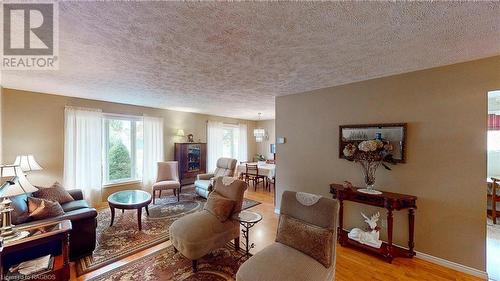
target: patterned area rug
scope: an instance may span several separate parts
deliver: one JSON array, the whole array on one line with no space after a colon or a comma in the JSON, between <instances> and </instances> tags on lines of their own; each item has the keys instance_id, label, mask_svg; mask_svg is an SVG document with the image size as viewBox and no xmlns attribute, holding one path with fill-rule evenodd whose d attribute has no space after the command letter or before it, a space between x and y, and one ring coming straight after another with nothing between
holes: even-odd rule
<instances>
[{"instance_id":1,"label":"patterned area rug","mask_svg":"<svg viewBox=\"0 0 500 281\"><path fill-rule=\"evenodd\" d=\"M235 280L235 276L237 271L241 265L247 258L243 258L239 259L244 253L242 249L236 252L232 243L228 243L225 248L221 248L202 258L198 262L198 272L192 273L191 261L182 256L180 253L175 253L172 246L149 255L105 273L90 280L95 281L116 281L121 280L125 281L136 280L146 281L161 280L187 280L194 281L198 280L211 281L216 281Z\"/></svg>"},{"instance_id":2,"label":"patterned area rug","mask_svg":"<svg viewBox=\"0 0 500 281\"><path fill-rule=\"evenodd\" d=\"M137 220L137 210L126 210L123 214L120 210L116 210L115 220L113 226L109 227L111 215L109 208L102 209L98 210L97 243L96 248L92 255L78 260L76 264L77 274L81 275L107 265L135 253L169 240L168 227L177 219L187 214L195 212L202 209L206 200L198 196L192 191L188 191L184 194L184 189L179 203L175 196L164 196L160 199L156 199L156 204L149 206L150 217L143 211L142 216L142 231L138 231ZM244 198L243 209L247 209L260 204L260 202Z\"/></svg>"}]
</instances>

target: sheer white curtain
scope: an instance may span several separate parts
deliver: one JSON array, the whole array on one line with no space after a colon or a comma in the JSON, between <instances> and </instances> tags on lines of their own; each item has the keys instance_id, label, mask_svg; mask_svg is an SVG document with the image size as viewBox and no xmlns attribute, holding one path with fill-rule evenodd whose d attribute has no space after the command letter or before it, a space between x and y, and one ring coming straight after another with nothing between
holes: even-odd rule
<instances>
[{"instance_id":1,"label":"sheer white curtain","mask_svg":"<svg viewBox=\"0 0 500 281\"><path fill-rule=\"evenodd\" d=\"M223 154L223 123L216 121L208 121L207 126L207 172L211 173L215 170L217 161Z\"/></svg>"},{"instance_id":2,"label":"sheer white curtain","mask_svg":"<svg viewBox=\"0 0 500 281\"><path fill-rule=\"evenodd\" d=\"M239 127L239 134L238 143L239 141L238 148L238 161L246 161L248 160L247 141L247 125L245 124L241 124L240 122Z\"/></svg>"},{"instance_id":3,"label":"sheer white curtain","mask_svg":"<svg viewBox=\"0 0 500 281\"><path fill-rule=\"evenodd\" d=\"M164 161L164 151L163 128L163 118L144 116L143 119L143 136L144 140L143 153L143 185L145 189L150 189L152 185L156 180L157 172L157 162Z\"/></svg>"},{"instance_id":4,"label":"sheer white curtain","mask_svg":"<svg viewBox=\"0 0 500 281\"><path fill-rule=\"evenodd\" d=\"M98 109L89 109L85 108L65 107L65 123L64 160L64 184L66 188L71 189L76 188L81 189L86 200L92 204L101 203L102 175L102 112Z\"/></svg>"}]
</instances>

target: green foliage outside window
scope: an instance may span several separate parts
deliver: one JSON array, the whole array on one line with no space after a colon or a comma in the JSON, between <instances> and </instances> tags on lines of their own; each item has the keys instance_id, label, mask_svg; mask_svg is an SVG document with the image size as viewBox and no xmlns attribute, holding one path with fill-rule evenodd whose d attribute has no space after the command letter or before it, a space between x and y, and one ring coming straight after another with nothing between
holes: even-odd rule
<instances>
[{"instance_id":1,"label":"green foliage outside window","mask_svg":"<svg viewBox=\"0 0 500 281\"><path fill-rule=\"evenodd\" d=\"M129 151L126 147L122 142L113 142L110 146L108 157L109 157L108 161L109 165L109 180L117 180L131 177L131 167L132 163Z\"/></svg>"}]
</instances>

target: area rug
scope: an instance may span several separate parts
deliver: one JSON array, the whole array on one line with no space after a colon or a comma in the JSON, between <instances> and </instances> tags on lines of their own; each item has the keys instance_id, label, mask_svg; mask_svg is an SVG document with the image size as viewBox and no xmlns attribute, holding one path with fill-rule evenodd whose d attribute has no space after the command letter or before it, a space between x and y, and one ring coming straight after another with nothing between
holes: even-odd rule
<instances>
[{"instance_id":1,"label":"area rug","mask_svg":"<svg viewBox=\"0 0 500 281\"><path fill-rule=\"evenodd\" d=\"M242 210L245 210L256 206L258 205L262 203L254 200L253 200L245 198L244 199L242 206Z\"/></svg>"},{"instance_id":2,"label":"area rug","mask_svg":"<svg viewBox=\"0 0 500 281\"><path fill-rule=\"evenodd\" d=\"M182 256L180 253L175 253L172 246L168 247L120 267L112 270L90 280L95 281L117 281L121 280L125 281L136 280L146 281L161 280L174 280L172 281L184 280L197 281L195 280L216 281L235 280L236 273L243 262L247 259L246 257L239 259L245 252L241 249L235 252L233 243L228 243L225 248L218 249L209 254L198 261L198 272L192 273L191 261Z\"/></svg>"},{"instance_id":3,"label":"area rug","mask_svg":"<svg viewBox=\"0 0 500 281\"><path fill-rule=\"evenodd\" d=\"M123 213L117 209L113 226L109 226L111 215L109 208L98 210L96 236L96 248L91 256L84 257L76 262L77 275L81 275L107 265L135 253L169 240L168 227L177 219L187 214L195 212L202 209L206 200L198 196L191 190L182 191L180 202L177 202L177 198L173 196L165 196L160 199L156 199L156 205L149 205L149 218L143 210L142 215L142 231L138 231L137 220L137 210L128 210ZM244 198L243 209L247 209L260 204L260 202Z\"/></svg>"}]
</instances>

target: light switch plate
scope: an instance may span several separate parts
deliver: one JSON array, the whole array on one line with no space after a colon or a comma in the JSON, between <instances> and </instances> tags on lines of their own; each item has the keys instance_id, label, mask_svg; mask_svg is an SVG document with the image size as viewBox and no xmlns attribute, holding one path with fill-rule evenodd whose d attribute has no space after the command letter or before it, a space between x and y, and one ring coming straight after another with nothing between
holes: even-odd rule
<instances>
[{"instance_id":1,"label":"light switch plate","mask_svg":"<svg viewBox=\"0 0 500 281\"><path fill-rule=\"evenodd\" d=\"M278 144L284 144L286 141L285 137L277 137L277 139L276 140Z\"/></svg>"}]
</instances>

